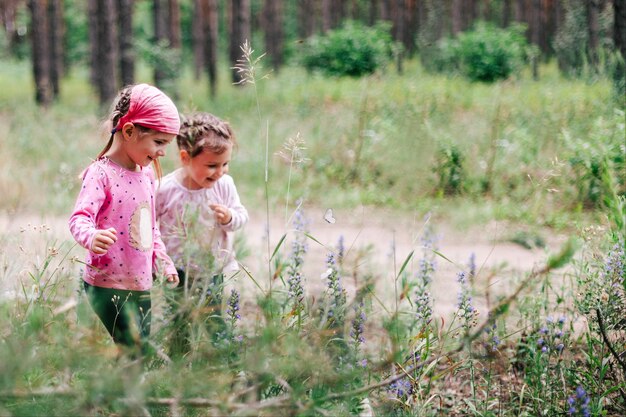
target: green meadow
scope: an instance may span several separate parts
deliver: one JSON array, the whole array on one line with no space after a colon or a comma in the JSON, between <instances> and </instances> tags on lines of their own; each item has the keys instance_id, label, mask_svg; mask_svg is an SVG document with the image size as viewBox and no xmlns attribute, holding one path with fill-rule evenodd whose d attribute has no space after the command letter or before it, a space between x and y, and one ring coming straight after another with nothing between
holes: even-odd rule
<instances>
[{"instance_id":1,"label":"green meadow","mask_svg":"<svg viewBox=\"0 0 626 417\"><path fill-rule=\"evenodd\" d=\"M601 74L573 79L562 77L553 61L541 65L537 81L527 69L505 81L486 84L427 73L414 58L398 73L393 66L364 78L328 78L291 66L272 73L258 60L246 84L232 86L227 68L221 68L217 96L210 97L207 82L184 71L171 94L181 113L197 110L210 112L230 122L239 142L229 170L254 221L278 218L286 222L259 251L245 232L237 236L243 268L237 279L248 284L246 305L236 292L225 292L221 314L191 303L180 307L192 312L187 326L193 341L189 353L175 357L169 347L176 337L166 288L155 282L151 355L140 361L119 354L79 289L79 272L84 253L63 233L40 223L63 225L72 209L80 185L79 174L107 142L101 127L108 110L100 107L85 70L76 67L63 81L60 99L44 110L35 104L30 68L25 62L3 61L0 70L0 225L0 313L0 415L136 415L171 416L256 415L539 416L572 415L617 416L626 413L625 329L626 303L626 157L624 100L613 93L611 81ZM419 219L412 248L393 254L393 266L358 268L381 249L350 250L349 242L325 242L306 219L307 213L324 212L328 207L345 216L362 211L381 214L370 222L403 224L402 219ZM433 238L440 227L461 236L487 229L494 221L506 225L502 240L543 255L534 267L515 272L452 258ZM453 285L446 318L436 314L438 300L430 289L445 272ZM174 144L161 162L166 173L179 166ZM218 314L226 326L218 333L208 324ZM326 254L312 264L305 255L314 248ZM151 74L143 67L136 81L151 80ZM489 295L490 284L499 281L507 283ZM317 291L302 283L318 282ZM342 228L339 214L333 227Z\"/></svg>"}]
</instances>

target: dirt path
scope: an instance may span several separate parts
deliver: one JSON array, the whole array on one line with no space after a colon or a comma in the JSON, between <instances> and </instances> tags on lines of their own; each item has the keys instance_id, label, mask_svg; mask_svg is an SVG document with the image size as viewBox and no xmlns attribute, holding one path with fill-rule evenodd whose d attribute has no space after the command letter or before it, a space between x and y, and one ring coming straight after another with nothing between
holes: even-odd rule
<instances>
[{"instance_id":1,"label":"dirt path","mask_svg":"<svg viewBox=\"0 0 626 417\"><path fill-rule=\"evenodd\" d=\"M376 294L385 306L377 305L381 312L385 309L393 310L395 288L394 279L404 260L414 251L408 270L415 271L422 256L421 240L426 222L421 218L413 218L386 210L364 208L351 211L334 211L335 224L331 224L324 220L325 209L313 208L305 210L310 233L320 244L310 239L304 265L307 289L314 295L323 289L324 282L321 276L326 270L325 260L329 248L335 248L342 235L347 254L344 265L347 273L343 283L351 295L367 274L377 277ZM437 256L437 267L431 290L435 302L434 313L446 317L455 311L458 291L457 273L465 267L473 253L478 270L476 292L477 307L481 309L486 303L484 295L487 287L491 298L513 290L516 280L546 260L549 253L556 252L565 239L562 235L547 238L545 249L528 249L505 240L511 234L503 224L494 223L459 232L430 219L429 223L437 238L437 248L448 260ZM0 214L0 259L3 279L0 283L0 294L14 291L19 280L29 280L26 272L32 264L41 265L49 248L61 248L60 254L64 256L73 243L64 218L19 217L14 220ZM264 289L269 288L268 273L267 214L252 209L249 223L242 232L249 255L241 260ZM281 252L289 254L291 234L283 216L272 215L269 222L269 253L273 252L283 234L288 233ZM242 274L236 284L248 299L260 291L250 278ZM76 247L69 254L81 259L85 256L82 248ZM272 283L274 287L283 285L277 280Z\"/></svg>"}]
</instances>

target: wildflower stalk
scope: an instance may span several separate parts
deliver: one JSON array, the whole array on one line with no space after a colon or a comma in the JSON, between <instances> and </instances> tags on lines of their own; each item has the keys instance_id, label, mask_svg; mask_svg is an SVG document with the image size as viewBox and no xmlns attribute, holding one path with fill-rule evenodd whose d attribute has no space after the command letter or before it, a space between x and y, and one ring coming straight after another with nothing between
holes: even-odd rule
<instances>
[{"instance_id":1,"label":"wildflower stalk","mask_svg":"<svg viewBox=\"0 0 626 417\"><path fill-rule=\"evenodd\" d=\"M461 343L453 350L444 354L429 357L426 359L418 361L399 374L393 375L379 382L351 390L330 394L323 398L316 400L321 401L330 401L354 396L388 386L417 370L427 367L434 362L439 361L442 357L451 358L462 352L466 346L481 336L487 327L492 325L499 317L505 315L509 310L511 303L519 297L520 293L538 278L550 273L554 269L560 268L569 262L575 251L573 248L574 242L567 242L562 248L560 253L549 258L547 264L540 269L532 271L518 286L514 292L497 304L484 322L475 329L473 333L467 334Z\"/></svg>"},{"instance_id":2,"label":"wildflower stalk","mask_svg":"<svg viewBox=\"0 0 626 417\"><path fill-rule=\"evenodd\" d=\"M251 84L254 89L257 113L259 119L259 123L262 123L258 91L256 85L256 68L265 54L261 54L258 58L253 59L253 55L254 51L247 39L240 48L242 51L242 58L238 59L234 69L240 74L241 79L237 84ZM267 244L269 291L268 297L272 296L272 277L271 258L270 235L269 192L269 121L266 119L265 145L264 189L266 208L266 221L268 226L267 231ZM267 74L259 78L262 79L267 78Z\"/></svg>"}]
</instances>

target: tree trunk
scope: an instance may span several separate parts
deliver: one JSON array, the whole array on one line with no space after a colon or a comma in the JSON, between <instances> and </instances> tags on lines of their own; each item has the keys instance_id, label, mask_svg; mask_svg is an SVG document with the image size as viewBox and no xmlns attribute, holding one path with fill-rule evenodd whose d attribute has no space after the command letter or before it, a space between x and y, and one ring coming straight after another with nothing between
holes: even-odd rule
<instances>
[{"instance_id":1,"label":"tree trunk","mask_svg":"<svg viewBox=\"0 0 626 417\"><path fill-rule=\"evenodd\" d=\"M321 19L322 33L326 33L328 31L332 28L332 0L321 0Z\"/></svg>"},{"instance_id":2,"label":"tree trunk","mask_svg":"<svg viewBox=\"0 0 626 417\"><path fill-rule=\"evenodd\" d=\"M4 0L0 2L0 22L2 25L7 36L8 47L12 54L16 53L18 45L20 41L20 37L18 33L17 20L17 16L18 0Z\"/></svg>"},{"instance_id":3,"label":"tree trunk","mask_svg":"<svg viewBox=\"0 0 626 417\"><path fill-rule=\"evenodd\" d=\"M133 0L118 0L119 20L119 36L118 38L120 54L120 65L121 81L124 86L134 84L134 75L135 61L133 41Z\"/></svg>"},{"instance_id":4,"label":"tree trunk","mask_svg":"<svg viewBox=\"0 0 626 417\"><path fill-rule=\"evenodd\" d=\"M556 4L559 0L544 0L542 10L543 16L542 20L544 25L544 35L542 40L543 44L542 49L546 57L552 56L553 54L552 43L554 39L556 32L557 27L556 12Z\"/></svg>"},{"instance_id":5,"label":"tree trunk","mask_svg":"<svg viewBox=\"0 0 626 417\"><path fill-rule=\"evenodd\" d=\"M230 57L231 67L235 67L243 57L241 48L244 43L251 41L250 14L250 0L231 0L230 25ZM231 71L233 83L239 83L243 80L242 75L235 68Z\"/></svg>"},{"instance_id":6,"label":"tree trunk","mask_svg":"<svg viewBox=\"0 0 626 417\"><path fill-rule=\"evenodd\" d=\"M479 19L485 21L489 22L492 21L492 17L491 0L483 0L481 5L480 3L479 5L480 9L478 16Z\"/></svg>"},{"instance_id":7,"label":"tree trunk","mask_svg":"<svg viewBox=\"0 0 626 417\"><path fill-rule=\"evenodd\" d=\"M210 93L212 97L215 97L217 90L217 81L218 77L217 70L218 29L218 0L205 0L203 10L203 29L204 47L203 54L209 79L210 89Z\"/></svg>"},{"instance_id":8,"label":"tree trunk","mask_svg":"<svg viewBox=\"0 0 626 417\"><path fill-rule=\"evenodd\" d=\"M206 41L204 34L204 19L205 15L204 11L206 0L194 0L193 4L192 27L192 46L194 61L194 79L198 81L203 73L204 63L204 45Z\"/></svg>"},{"instance_id":9,"label":"tree trunk","mask_svg":"<svg viewBox=\"0 0 626 417\"><path fill-rule=\"evenodd\" d=\"M299 16L299 35L303 40L315 34L316 28L316 0L300 0L298 4L299 6L298 10Z\"/></svg>"},{"instance_id":10,"label":"tree trunk","mask_svg":"<svg viewBox=\"0 0 626 417\"><path fill-rule=\"evenodd\" d=\"M374 25L377 20L378 20L379 12L379 1L381 0L370 0L369 5L368 21L369 25Z\"/></svg>"},{"instance_id":11,"label":"tree trunk","mask_svg":"<svg viewBox=\"0 0 626 417\"><path fill-rule=\"evenodd\" d=\"M502 27L506 28L507 27L508 27L511 21L511 0L503 0L502 9Z\"/></svg>"},{"instance_id":12,"label":"tree trunk","mask_svg":"<svg viewBox=\"0 0 626 417\"><path fill-rule=\"evenodd\" d=\"M168 38L170 43L170 47L175 49L180 50L182 46L181 23L180 8L178 0L168 0Z\"/></svg>"},{"instance_id":13,"label":"tree trunk","mask_svg":"<svg viewBox=\"0 0 626 417\"><path fill-rule=\"evenodd\" d=\"M525 0L512 0L514 1L513 14L513 20L517 22L524 22L525 20L524 18Z\"/></svg>"},{"instance_id":14,"label":"tree trunk","mask_svg":"<svg viewBox=\"0 0 626 417\"><path fill-rule=\"evenodd\" d=\"M409 56L413 56L415 52L415 40L418 29L418 17L417 0L404 0L404 20L403 41L406 52Z\"/></svg>"},{"instance_id":15,"label":"tree trunk","mask_svg":"<svg viewBox=\"0 0 626 417\"><path fill-rule=\"evenodd\" d=\"M50 65L49 67L50 73L50 81L54 98L58 98L60 91L60 80L63 75L63 37L64 25L62 4L61 0L48 0L48 29Z\"/></svg>"},{"instance_id":16,"label":"tree trunk","mask_svg":"<svg viewBox=\"0 0 626 417\"><path fill-rule=\"evenodd\" d=\"M598 0L588 0L586 3L587 20L589 45L588 46L588 58L591 65L595 68L598 64L599 33L599 9ZM618 3L621 0L617 0Z\"/></svg>"},{"instance_id":17,"label":"tree trunk","mask_svg":"<svg viewBox=\"0 0 626 417\"><path fill-rule=\"evenodd\" d=\"M98 59L96 63L96 68L101 104L107 104L117 95L118 79L117 67L118 57L117 42L118 38L117 31L117 9L114 0L97 0L98 6L97 10L98 30Z\"/></svg>"},{"instance_id":18,"label":"tree trunk","mask_svg":"<svg viewBox=\"0 0 626 417\"><path fill-rule=\"evenodd\" d=\"M154 37L154 43L157 44L157 48L168 47L169 43L167 29L167 8L165 2L166 0L153 0ZM158 64L154 66L154 82L157 87L163 89L167 76Z\"/></svg>"},{"instance_id":19,"label":"tree trunk","mask_svg":"<svg viewBox=\"0 0 626 417\"><path fill-rule=\"evenodd\" d=\"M626 60L626 3L622 0L613 0L614 16L614 20L613 37L615 46L617 51L621 53L623 59Z\"/></svg>"},{"instance_id":20,"label":"tree trunk","mask_svg":"<svg viewBox=\"0 0 626 417\"><path fill-rule=\"evenodd\" d=\"M346 0L332 0L331 17L331 22L332 28L336 28L341 26L346 15Z\"/></svg>"},{"instance_id":21,"label":"tree trunk","mask_svg":"<svg viewBox=\"0 0 626 417\"><path fill-rule=\"evenodd\" d=\"M452 3L451 18L452 22L452 35L457 35L458 33L463 31L463 0L453 0Z\"/></svg>"},{"instance_id":22,"label":"tree trunk","mask_svg":"<svg viewBox=\"0 0 626 417\"><path fill-rule=\"evenodd\" d=\"M97 70L99 55L98 38L99 34L98 29L99 25L98 12L98 0L88 0L87 6L88 32L89 46L90 44L89 53L89 64L90 84L98 89L99 82L98 77Z\"/></svg>"},{"instance_id":23,"label":"tree trunk","mask_svg":"<svg viewBox=\"0 0 626 417\"><path fill-rule=\"evenodd\" d=\"M29 6L31 17L31 32L33 72L36 90L35 98L37 103L43 106L47 106L52 102L53 94L50 77L50 62L47 13L47 0L29 0Z\"/></svg>"},{"instance_id":24,"label":"tree trunk","mask_svg":"<svg viewBox=\"0 0 626 417\"><path fill-rule=\"evenodd\" d=\"M543 26L541 20L542 13L541 12L541 0L531 0L531 5L528 17L529 23L530 39L531 43L535 44L538 48L542 48L542 36ZM533 56L531 64L533 79L538 81L539 77L539 56Z\"/></svg>"},{"instance_id":25,"label":"tree trunk","mask_svg":"<svg viewBox=\"0 0 626 417\"><path fill-rule=\"evenodd\" d=\"M263 18L263 25L265 37L265 47L274 71L278 71L283 63L283 11L282 0L265 0Z\"/></svg>"}]
</instances>

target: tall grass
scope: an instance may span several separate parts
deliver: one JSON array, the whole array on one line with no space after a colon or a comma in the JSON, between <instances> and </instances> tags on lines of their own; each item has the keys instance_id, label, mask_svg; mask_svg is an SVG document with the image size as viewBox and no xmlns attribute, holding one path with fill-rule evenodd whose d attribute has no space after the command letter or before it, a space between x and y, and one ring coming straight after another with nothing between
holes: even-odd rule
<instances>
[{"instance_id":1,"label":"tall grass","mask_svg":"<svg viewBox=\"0 0 626 417\"><path fill-rule=\"evenodd\" d=\"M232 166L245 199L288 211L291 227L274 247L270 247L259 271L242 265L238 280L252 284L246 299L237 290L223 293L221 310L208 302L206 292L190 291L178 306L163 301L171 296L158 280L155 284L152 345L155 351L138 362L118 352L89 308L76 280L81 266L72 245L51 240L43 228L26 228L20 236L0 235L1 258L0 280L21 283L16 293L2 293L0 329L0 412L9 415L368 415L470 415L481 416L624 415L626 391L623 357L626 261L624 253L623 178L618 175L624 160L606 158L600 175L604 196L594 213L604 217L601 228L577 230L559 252L547 256L543 264L520 276L484 270L470 259L466 265L455 263L437 248L430 218L420 225L421 241L407 254L391 253L393 270L380 273L357 268L361 255L339 243L325 246L307 226L305 205L288 202L303 197L311 204L330 206L381 204L424 209L419 200L506 207L503 217L550 225L550 215L576 220L567 210L583 206L570 174L579 167L572 156L584 154L584 137L595 137L604 149L619 149L620 115L605 100L611 89L603 81L593 85L550 78L536 83L523 78L491 87L425 75L413 62L402 77L392 73L363 80L306 79L298 69L288 69L251 89L223 85L215 101L200 95L185 78L181 84L181 105L206 109L230 120L242 144ZM99 112L80 80L73 82L72 92L86 92L75 100L68 96L48 110L37 109L20 88L0 100L0 122L11 135L1 141L3 210L67 211L78 185L76 175L100 146L95 127ZM433 316L432 275L442 263L455 269L458 300L451 318ZM441 189L436 150L452 142L463 156L462 187L448 196ZM305 140L309 160L302 170L293 170L293 159L284 165L270 157L299 132ZM304 269L308 245L322 245L327 252L325 263ZM190 344L181 355L171 349L181 331L177 310L188 313L183 325ZM197 255L199 248L188 243L205 279L214 276L211 260ZM494 295L490 288L494 277L508 282L506 290ZM306 283L321 277L324 287L314 293ZM8 67L19 83L19 63ZM164 165L166 170L176 163L171 155Z\"/></svg>"}]
</instances>

